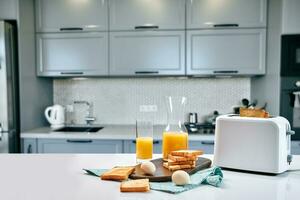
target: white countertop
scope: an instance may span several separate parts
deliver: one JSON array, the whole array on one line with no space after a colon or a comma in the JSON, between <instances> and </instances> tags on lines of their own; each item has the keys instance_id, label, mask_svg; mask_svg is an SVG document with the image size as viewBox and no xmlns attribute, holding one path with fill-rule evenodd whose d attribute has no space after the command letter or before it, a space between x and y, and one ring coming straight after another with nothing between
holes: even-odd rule
<instances>
[{"instance_id":1,"label":"white countertop","mask_svg":"<svg viewBox=\"0 0 300 200\"><path fill-rule=\"evenodd\" d=\"M155 191L151 191L148 193L123 193L119 192L119 182L103 181L96 177L84 174L82 168L111 168L117 165L131 165L135 164L135 154L81 154L58 155L36 154L29 155L19 154L0 154L0 160L1 165L0 176L1 199L6 200L109 200L114 200L118 199L129 200L159 200L163 199L194 200L242 200L298 200L300 196L300 171L292 171L276 176L260 175L229 171L224 171L224 181L220 189L206 184L192 190L176 195ZM291 168L300 170L300 156L294 156ZM209 154L204 157L213 158Z\"/></svg>"},{"instance_id":2,"label":"white countertop","mask_svg":"<svg viewBox=\"0 0 300 200\"><path fill-rule=\"evenodd\" d=\"M96 139L119 140L135 140L135 125L98 125L104 128L94 133L72 132L74 133L68 132L57 132L53 131L50 127L43 127L27 131L21 133L21 138L40 138L51 139L49 138L56 139ZM189 141L210 141L214 140L214 135L205 135L189 134ZM162 140L162 133L165 126L154 126L154 140Z\"/></svg>"}]
</instances>

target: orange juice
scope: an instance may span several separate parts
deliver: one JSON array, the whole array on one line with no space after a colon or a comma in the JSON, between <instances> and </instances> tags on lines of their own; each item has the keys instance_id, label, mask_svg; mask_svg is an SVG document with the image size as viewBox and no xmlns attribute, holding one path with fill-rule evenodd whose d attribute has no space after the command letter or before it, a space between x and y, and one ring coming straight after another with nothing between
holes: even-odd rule
<instances>
[{"instance_id":1,"label":"orange juice","mask_svg":"<svg viewBox=\"0 0 300 200\"><path fill-rule=\"evenodd\" d=\"M140 137L136 138L136 153L137 159L152 159L153 147L153 138L151 137Z\"/></svg>"},{"instance_id":2,"label":"orange juice","mask_svg":"<svg viewBox=\"0 0 300 200\"><path fill-rule=\"evenodd\" d=\"M188 135L187 133L179 132L164 132L163 135L163 159L166 160L168 156L168 155L171 151L180 150L184 150L188 149Z\"/></svg>"}]
</instances>

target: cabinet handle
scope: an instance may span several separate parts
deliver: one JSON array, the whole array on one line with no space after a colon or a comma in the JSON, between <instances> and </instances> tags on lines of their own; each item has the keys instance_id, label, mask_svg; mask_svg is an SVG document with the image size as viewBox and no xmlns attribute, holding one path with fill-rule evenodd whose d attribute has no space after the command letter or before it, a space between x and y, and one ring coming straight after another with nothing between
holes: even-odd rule
<instances>
[{"instance_id":1,"label":"cabinet handle","mask_svg":"<svg viewBox=\"0 0 300 200\"><path fill-rule=\"evenodd\" d=\"M236 74L239 72L236 70L222 70L218 71L213 71L214 74Z\"/></svg>"},{"instance_id":2,"label":"cabinet handle","mask_svg":"<svg viewBox=\"0 0 300 200\"><path fill-rule=\"evenodd\" d=\"M155 25L144 25L140 26L135 26L136 31L137 30L146 29L159 29L159 26Z\"/></svg>"},{"instance_id":3,"label":"cabinet handle","mask_svg":"<svg viewBox=\"0 0 300 200\"><path fill-rule=\"evenodd\" d=\"M159 71L135 71L135 74L159 74Z\"/></svg>"},{"instance_id":4,"label":"cabinet handle","mask_svg":"<svg viewBox=\"0 0 300 200\"><path fill-rule=\"evenodd\" d=\"M67 140L68 143L92 143L92 140Z\"/></svg>"},{"instance_id":5,"label":"cabinet handle","mask_svg":"<svg viewBox=\"0 0 300 200\"><path fill-rule=\"evenodd\" d=\"M60 31L82 31L83 29L84 28L76 27L66 27L64 28L60 28Z\"/></svg>"},{"instance_id":6,"label":"cabinet handle","mask_svg":"<svg viewBox=\"0 0 300 200\"><path fill-rule=\"evenodd\" d=\"M153 144L159 144L159 141L153 141ZM131 142L134 144L136 144L136 140L135 140Z\"/></svg>"},{"instance_id":7,"label":"cabinet handle","mask_svg":"<svg viewBox=\"0 0 300 200\"><path fill-rule=\"evenodd\" d=\"M206 145L214 145L214 141L201 141L201 144Z\"/></svg>"},{"instance_id":8,"label":"cabinet handle","mask_svg":"<svg viewBox=\"0 0 300 200\"><path fill-rule=\"evenodd\" d=\"M239 27L239 24L214 24L213 26L217 28L220 27Z\"/></svg>"},{"instance_id":9,"label":"cabinet handle","mask_svg":"<svg viewBox=\"0 0 300 200\"><path fill-rule=\"evenodd\" d=\"M60 72L61 75L83 75L83 72Z\"/></svg>"},{"instance_id":10,"label":"cabinet handle","mask_svg":"<svg viewBox=\"0 0 300 200\"><path fill-rule=\"evenodd\" d=\"M32 153L32 145L30 143L27 148L27 152L28 154Z\"/></svg>"}]
</instances>

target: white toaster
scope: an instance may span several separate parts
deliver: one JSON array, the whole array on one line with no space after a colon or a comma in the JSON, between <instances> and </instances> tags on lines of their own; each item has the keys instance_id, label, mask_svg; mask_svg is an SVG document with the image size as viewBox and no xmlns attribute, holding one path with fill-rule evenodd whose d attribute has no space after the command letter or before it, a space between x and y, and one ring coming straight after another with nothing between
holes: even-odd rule
<instances>
[{"instance_id":1,"label":"white toaster","mask_svg":"<svg viewBox=\"0 0 300 200\"><path fill-rule=\"evenodd\" d=\"M290 152L290 136L295 133L290 128L290 124L285 118L281 117L260 118L244 117L233 115L224 115L217 118L216 123L214 157L214 165L226 168L259 172L277 174L281 173L287 170L289 164L292 160L292 156Z\"/></svg>"}]
</instances>

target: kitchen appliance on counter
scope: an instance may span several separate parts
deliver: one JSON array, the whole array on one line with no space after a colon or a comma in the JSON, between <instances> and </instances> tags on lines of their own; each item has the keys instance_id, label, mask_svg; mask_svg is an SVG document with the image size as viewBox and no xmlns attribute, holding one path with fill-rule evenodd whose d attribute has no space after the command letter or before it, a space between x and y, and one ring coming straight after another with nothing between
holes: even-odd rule
<instances>
[{"instance_id":1,"label":"kitchen appliance on counter","mask_svg":"<svg viewBox=\"0 0 300 200\"><path fill-rule=\"evenodd\" d=\"M51 125L51 128L54 129L58 129L64 127L65 123L65 108L63 106L59 105L55 105L53 106L48 107L45 109L45 113L44 113L46 118Z\"/></svg>"},{"instance_id":2,"label":"kitchen appliance on counter","mask_svg":"<svg viewBox=\"0 0 300 200\"><path fill-rule=\"evenodd\" d=\"M197 124L198 122L198 117L197 113L189 113L189 123L192 124Z\"/></svg>"},{"instance_id":3,"label":"kitchen appliance on counter","mask_svg":"<svg viewBox=\"0 0 300 200\"><path fill-rule=\"evenodd\" d=\"M188 132L188 134L196 134L209 135L213 135L215 132L215 125L214 125L210 123L199 123L195 124L191 123L185 123L185 126Z\"/></svg>"},{"instance_id":4,"label":"kitchen appliance on counter","mask_svg":"<svg viewBox=\"0 0 300 200\"><path fill-rule=\"evenodd\" d=\"M290 136L294 133L291 129L289 123L284 117L257 118L247 117L241 117L237 115L224 115L217 118L214 151L214 164L221 167L241 170L277 174L287 171L289 163L292 161L292 157L290 153Z\"/></svg>"},{"instance_id":5,"label":"kitchen appliance on counter","mask_svg":"<svg viewBox=\"0 0 300 200\"><path fill-rule=\"evenodd\" d=\"M13 22L0 21L0 153L14 153L19 152L19 136L20 132L19 117L19 104L18 79L17 42L16 27Z\"/></svg>"},{"instance_id":6,"label":"kitchen appliance on counter","mask_svg":"<svg viewBox=\"0 0 300 200\"><path fill-rule=\"evenodd\" d=\"M205 117L204 123L198 123L198 118L197 113L189 113L189 122L185 123L185 126L189 134L197 134L210 135L215 133L215 121L218 116L219 116L219 112L218 111L214 111L213 113L206 116Z\"/></svg>"}]
</instances>

